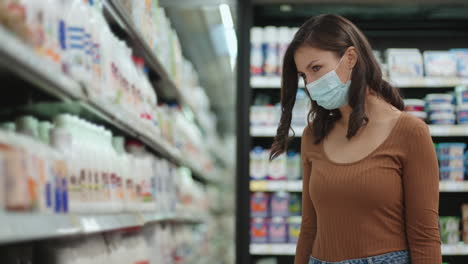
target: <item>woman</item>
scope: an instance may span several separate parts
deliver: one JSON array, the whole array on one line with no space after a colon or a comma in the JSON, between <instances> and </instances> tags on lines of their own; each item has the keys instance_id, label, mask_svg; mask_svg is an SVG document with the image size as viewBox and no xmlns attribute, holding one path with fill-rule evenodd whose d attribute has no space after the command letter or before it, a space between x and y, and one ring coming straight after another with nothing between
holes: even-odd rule
<instances>
[{"instance_id":1,"label":"woman","mask_svg":"<svg viewBox=\"0 0 468 264\"><path fill-rule=\"evenodd\" d=\"M442 263L438 218L439 191L438 164L430 133L425 123L409 114L402 112L404 105L398 91L382 79L382 73L366 38L358 28L345 18L334 15L322 15L310 19L299 29L285 54L282 83L282 115L272 151L272 160L287 149L291 118L300 76L304 80L312 105L309 115L310 124L304 129L301 146L303 169L303 214L301 231L296 251L295 264L326 264L330 263L363 264L381 264L385 263L400 264L438 264Z\"/></svg>"}]
</instances>

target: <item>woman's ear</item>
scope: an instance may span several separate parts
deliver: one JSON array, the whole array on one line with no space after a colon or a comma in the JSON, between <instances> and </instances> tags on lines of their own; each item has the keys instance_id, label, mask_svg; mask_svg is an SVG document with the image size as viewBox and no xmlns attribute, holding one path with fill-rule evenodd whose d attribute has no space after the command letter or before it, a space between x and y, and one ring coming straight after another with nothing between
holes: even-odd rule
<instances>
[{"instance_id":1,"label":"woman's ear","mask_svg":"<svg viewBox=\"0 0 468 264\"><path fill-rule=\"evenodd\" d=\"M346 65L351 69L353 69L357 62L357 54L356 50L354 46L352 46L348 48L347 53L348 54L346 59Z\"/></svg>"}]
</instances>

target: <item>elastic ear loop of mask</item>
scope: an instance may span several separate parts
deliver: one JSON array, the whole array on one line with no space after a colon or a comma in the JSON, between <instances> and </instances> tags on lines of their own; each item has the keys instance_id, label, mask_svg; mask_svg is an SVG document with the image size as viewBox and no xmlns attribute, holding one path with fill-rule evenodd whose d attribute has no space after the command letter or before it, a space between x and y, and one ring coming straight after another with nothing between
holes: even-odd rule
<instances>
[{"instance_id":1,"label":"elastic ear loop of mask","mask_svg":"<svg viewBox=\"0 0 468 264\"><path fill-rule=\"evenodd\" d=\"M343 55L340 60L336 67L335 67L334 71L336 72L336 70L339 66L343 60L345 55ZM352 68L350 72L350 73L346 82L344 83L346 83L351 80L352 72Z\"/></svg>"}]
</instances>

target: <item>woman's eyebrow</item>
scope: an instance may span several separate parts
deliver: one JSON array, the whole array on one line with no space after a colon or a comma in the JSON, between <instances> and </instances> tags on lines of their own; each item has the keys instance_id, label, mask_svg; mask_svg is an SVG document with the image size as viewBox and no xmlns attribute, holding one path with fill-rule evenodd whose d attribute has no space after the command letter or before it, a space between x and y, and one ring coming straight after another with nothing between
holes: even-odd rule
<instances>
[{"instance_id":1,"label":"woman's eyebrow","mask_svg":"<svg viewBox=\"0 0 468 264\"><path fill-rule=\"evenodd\" d=\"M307 66L306 69L309 69L312 65L318 61L320 60L318 59L314 59L316 60L312 60Z\"/></svg>"}]
</instances>

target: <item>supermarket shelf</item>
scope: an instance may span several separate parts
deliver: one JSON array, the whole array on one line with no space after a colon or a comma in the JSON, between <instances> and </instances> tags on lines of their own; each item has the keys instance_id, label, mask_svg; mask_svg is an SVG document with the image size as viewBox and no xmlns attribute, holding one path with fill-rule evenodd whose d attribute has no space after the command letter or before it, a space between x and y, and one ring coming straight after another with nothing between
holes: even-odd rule
<instances>
[{"instance_id":1,"label":"supermarket shelf","mask_svg":"<svg viewBox=\"0 0 468 264\"><path fill-rule=\"evenodd\" d=\"M252 88L280 88L281 84L281 77L277 76L268 77L264 76L252 76L250 79L250 84Z\"/></svg>"},{"instance_id":2,"label":"supermarket shelf","mask_svg":"<svg viewBox=\"0 0 468 264\"><path fill-rule=\"evenodd\" d=\"M168 159L179 165L187 167L191 169L195 177L207 182L216 182L216 178L214 173L205 173L199 165L189 160L185 157L175 148L171 146L158 135L153 134L150 129L146 129L123 112L122 108L117 109L112 105L106 104L97 100L96 97L90 96L86 89L70 78L65 75L56 67L51 62L36 55L30 47L23 43L2 27L0 27L0 47L1 65L11 70L20 76L35 83L41 90L58 98L66 102L79 101L82 106L101 119L121 130L128 135L139 139L152 149Z\"/></svg>"},{"instance_id":3,"label":"supermarket shelf","mask_svg":"<svg viewBox=\"0 0 468 264\"><path fill-rule=\"evenodd\" d=\"M251 88L262 89L280 89L281 85L281 77L279 76L252 76L250 79L250 84ZM302 82L300 78L298 84L300 88L303 88L303 80Z\"/></svg>"},{"instance_id":4,"label":"supermarket shelf","mask_svg":"<svg viewBox=\"0 0 468 264\"><path fill-rule=\"evenodd\" d=\"M302 192L302 180L292 181L278 181L256 180L251 180L250 183L250 191L255 192L270 192L279 191L298 192ZM440 181L439 188L440 192L468 192L468 181L461 182L453 181Z\"/></svg>"},{"instance_id":5,"label":"supermarket shelf","mask_svg":"<svg viewBox=\"0 0 468 264\"><path fill-rule=\"evenodd\" d=\"M96 233L142 226L146 224L158 222L198 223L203 222L203 217L197 217L188 219L187 216L177 216L172 214L160 215L153 213L133 213L99 214L92 214L80 215L74 214L60 215L32 213L0 213L0 222L3 226L0 230L0 244L12 243L26 241L55 238L73 235Z\"/></svg>"},{"instance_id":6,"label":"supermarket shelf","mask_svg":"<svg viewBox=\"0 0 468 264\"><path fill-rule=\"evenodd\" d=\"M250 131L250 135L253 137L275 137L276 135L277 127L265 126L251 126ZM304 127L293 127L294 133L296 137L301 137L304 129ZM292 136L292 132L290 132L290 136Z\"/></svg>"},{"instance_id":7,"label":"supermarket shelf","mask_svg":"<svg viewBox=\"0 0 468 264\"><path fill-rule=\"evenodd\" d=\"M142 36L140 32L134 24L128 11L124 9L124 8L119 0L104 0L104 6L105 8L113 18L132 39L134 42L140 49L141 54L152 71L156 73L160 79L157 88L159 90L168 97L175 97L181 106L190 108L196 120L200 124L195 110L187 99L187 95L177 86L169 75L161 62Z\"/></svg>"},{"instance_id":8,"label":"supermarket shelf","mask_svg":"<svg viewBox=\"0 0 468 264\"><path fill-rule=\"evenodd\" d=\"M468 136L468 125L428 125L431 135L437 137L455 137L453 136L463 137ZM251 136L256 137L274 137L276 134L277 127L254 127L254 126L250 128L250 132ZM296 137L302 137L303 128L297 127L293 127Z\"/></svg>"},{"instance_id":9,"label":"supermarket shelf","mask_svg":"<svg viewBox=\"0 0 468 264\"><path fill-rule=\"evenodd\" d=\"M400 78L392 78L390 81L393 85L399 88L419 88L417 87L426 88L449 87L454 87L460 85L468 85L468 78L448 77L424 77L414 78L416 77L408 78L404 78L398 77Z\"/></svg>"},{"instance_id":10,"label":"supermarket shelf","mask_svg":"<svg viewBox=\"0 0 468 264\"><path fill-rule=\"evenodd\" d=\"M455 181L440 181L439 184L439 188L440 192L468 192L468 181L459 182Z\"/></svg>"},{"instance_id":11,"label":"supermarket shelf","mask_svg":"<svg viewBox=\"0 0 468 264\"><path fill-rule=\"evenodd\" d=\"M455 255L468 255L468 244L464 244L460 243L462 244L452 245L442 245L442 254L446 256Z\"/></svg>"},{"instance_id":12,"label":"supermarket shelf","mask_svg":"<svg viewBox=\"0 0 468 264\"><path fill-rule=\"evenodd\" d=\"M401 77L397 78L391 78L390 81L395 87L400 88L427 88L450 87L454 87L460 85L468 85L468 78L448 77L420 77L404 78ZM277 76L252 76L250 80L250 84L252 88L263 89L261 88L270 89L281 88L281 77Z\"/></svg>"},{"instance_id":13,"label":"supermarket shelf","mask_svg":"<svg viewBox=\"0 0 468 264\"><path fill-rule=\"evenodd\" d=\"M432 136L445 137L455 136L459 136L463 137L464 136L468 136L468 126L466 125L429 125L430 132Z\"/></svg>"},{"instance_id":14,"label":"supermarket shelf","mask_svg":"<svg viewBox=\"0 0 468 264\"><path fill-rule=\"evenodd\" d=\"M250 254L255 255L295 255L296 244L250 244ZM446 256L453 255L468 255L468 245L462 244L456 245L442 245L442 255Z\"/></svg>"},{"instance_id":15,"label":"supermarket shelf","mask_svg":"<svg viewBox=\"0 0 468 264\"><path fill-rule=\"evenodd\" d=\"M301 180L291 181L271 181L255 180L251 180L250 183L250 191L257 192L268 192L279 191L298 192L302 192L302 182Z\"/></svg>"},{"instance_id":16,"label":"supermarket shelf","mask_svg":"<svg viewBox=\"0 0 468 264\"><path fill-rule=\"evenodd\" d=\"M39 87L45 91L65 101L75 100L83 98L83 91L79 84L69 79L69 78L62 74L57 74L57 69L52 63L46 64L47 68L40 65L44 65L44 60L36 55L31 48L26 45L3 27L0 26L0 65L5 68L17 74L28 81L33 82Z\"/></svg>"},{"instance_id":17,"label":"supermarket shelf","mask_svg":"<svg viewBox=\"0 0 468 264\"><path fill-rule=\"evenodd\" d=\"M251 244L250 247L250 254L255 255L295 255L296 245L297 244Z\"/></svg>"}]
</instances>

